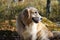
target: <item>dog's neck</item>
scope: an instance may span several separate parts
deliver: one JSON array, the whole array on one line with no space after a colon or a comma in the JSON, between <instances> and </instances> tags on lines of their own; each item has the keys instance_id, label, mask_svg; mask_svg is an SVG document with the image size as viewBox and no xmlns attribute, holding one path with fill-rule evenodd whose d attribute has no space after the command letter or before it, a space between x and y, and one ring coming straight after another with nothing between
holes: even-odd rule
<instances>
[{"instance_id":1,"label":"dog's neck","mask_svg":"<svg viewBox=\"0 0 60 40\"><path fill-rule=\"evenodd\" d=\"M37 36L36 33L37 35L37 24L35 23L33 23L32 30L32 40L36 40Z\"/></svg>"},{"instance_id":2,"label":"dog's neck","mask_svg":"<svg viewBox=\"0 0 60 40\"><path fill-rule=\"evenodd\" d=\"M27 30L30 34L31 36L32 34L32 40L36 40L37 37L36 33L37 35L37 24L32 22L29 26L28 28L27 26Z\"/></svg>"}]
</instances>

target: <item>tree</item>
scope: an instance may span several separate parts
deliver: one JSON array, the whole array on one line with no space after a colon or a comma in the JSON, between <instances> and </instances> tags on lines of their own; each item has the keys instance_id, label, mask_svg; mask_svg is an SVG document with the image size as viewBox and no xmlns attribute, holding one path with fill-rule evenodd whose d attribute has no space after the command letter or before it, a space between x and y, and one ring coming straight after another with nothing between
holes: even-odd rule
<instances>
[{"instance_id":1,"label":"tree","mask_svg":"<svg viewBox=\"0 0 60 40\"><path fill-rule=\"evenodd\" d=\"M48 0L47 0L46 9L46 17L50 18L49 17L50 11L50 2L52 1Z\"/></svg>"}]
</instances>

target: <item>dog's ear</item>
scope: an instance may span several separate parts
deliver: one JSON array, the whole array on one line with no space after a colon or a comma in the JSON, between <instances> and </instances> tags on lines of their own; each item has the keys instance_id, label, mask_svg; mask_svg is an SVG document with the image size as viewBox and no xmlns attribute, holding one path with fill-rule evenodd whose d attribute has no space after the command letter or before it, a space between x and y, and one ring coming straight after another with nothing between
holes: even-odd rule
<instances>
[{"instance_id":1,"label":"dog's ear","mask_svg":"<svg viewBox=\"0 0 60 40\"><path fill-rule=\"evenodd\" d=\"M23 13L26 18L29 18L30 17L30 13L29 9L25 9Z\"/></svg>"}]
</instances>

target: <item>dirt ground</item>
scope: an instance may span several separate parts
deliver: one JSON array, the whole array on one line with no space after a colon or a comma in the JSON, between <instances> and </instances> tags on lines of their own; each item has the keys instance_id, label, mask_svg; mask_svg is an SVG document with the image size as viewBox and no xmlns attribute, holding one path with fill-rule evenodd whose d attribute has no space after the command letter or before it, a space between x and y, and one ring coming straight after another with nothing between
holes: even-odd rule
<instances>
[{"instance_id":1,"label":"dirt ground","mask_svg":"<svg viewBox=\"0 0 60 40\"><path fill-rule=\"evenodd\" d=\"M16 31L4 30L0 30L0 40L19 40L20 38L17 32Z\"/></svg>"}]
</instances>

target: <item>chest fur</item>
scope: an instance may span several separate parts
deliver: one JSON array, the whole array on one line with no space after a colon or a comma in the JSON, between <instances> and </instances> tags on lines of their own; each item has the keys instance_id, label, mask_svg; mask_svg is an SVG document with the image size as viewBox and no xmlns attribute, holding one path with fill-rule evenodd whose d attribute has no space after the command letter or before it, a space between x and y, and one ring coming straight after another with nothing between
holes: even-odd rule
<instances>
[{"instance_id":1,"label":"chest fur","mask_svg":"<svg viewBox=\"0 0 60 40\"><path fill-rule=\"evenodd\" d=\"M36 40L37 36L36 37L37 33L37 24L35 23L33 23L28 26L26 26L26 29L24 33L23 34L25 35L23 35L25 39L31 36L33 36L31 38L32 40Z\"/></svg>"},{"instance_id":2,"label":"chest fur","mask_svg":"<svg viewBox=\"0 0 60 40\"><path fill-rule=\"evenodd\" d=\"M29 32L32 36L32 40L36 40L37 36L36 37L37 31L37 25L38 24L34 23L30 25L30 28L31 26L30 31L28 27Z\"/></svg>"}]
</instances>

